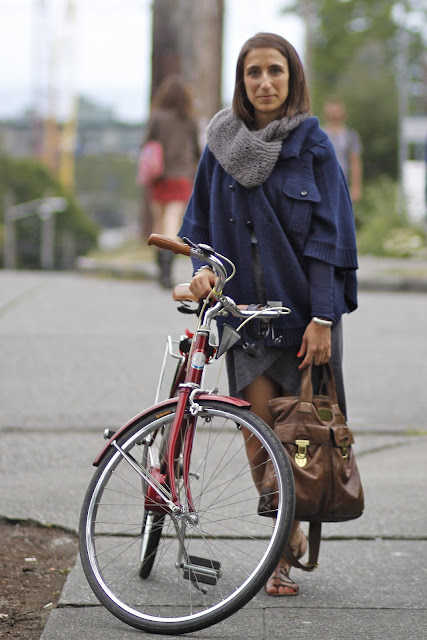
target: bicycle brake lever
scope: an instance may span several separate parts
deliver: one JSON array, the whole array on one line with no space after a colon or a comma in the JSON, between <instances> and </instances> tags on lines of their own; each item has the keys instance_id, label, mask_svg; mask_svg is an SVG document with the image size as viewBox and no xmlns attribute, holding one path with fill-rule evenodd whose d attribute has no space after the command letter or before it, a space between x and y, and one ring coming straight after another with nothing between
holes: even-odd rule
<instances>
[{"instance_id":1,"label":"bicycle brake lever","mask_svg":"<svg viewBox=\"0 0 427 640\"><path fill-rule=\"evenodd\" d=\"M215 254L215 250L211 247L208 245L203 243L197 244L192 242L189 238L185 237L184 236L183 241L183 242L190 246L193 249L199 252L203 255L208 256Z\"/></svg>"},{"instance_id":2,"label":"bicycle brake lever","mask_svg":"<svg viewBox=\"0 0 427 640\"><path fill-rule=\"evenodd\" d=\"M196 244L191 241L188 237L183 237L182 239L184 243L188 245L193 248L196 248L197 246Z\"/></svg>"}]
</instances>

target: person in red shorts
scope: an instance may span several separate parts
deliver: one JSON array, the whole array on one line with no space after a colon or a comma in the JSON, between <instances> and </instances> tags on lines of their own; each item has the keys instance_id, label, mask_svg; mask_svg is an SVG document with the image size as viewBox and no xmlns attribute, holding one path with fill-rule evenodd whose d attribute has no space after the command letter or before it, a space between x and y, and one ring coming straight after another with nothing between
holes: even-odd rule
<instances>
[{"instance_id":1,"label":"person in red shorts","mask_svg":"<svg viewBox=\"0 0 427 640\"><path fill-rule=\"evenodd\" d=\"M193 113L193 95L184 80L179 75L170 75L164 79L154 97L145 142L152 140L160 142L163 148L164 172L149 188L149 198L153 219L153 232L170 237L176 237L181 225L186 206L191 195L195 172L200 155L197 123ZM172 285L171 276L173 253L165 250L158 250L157 257L159 268L159 282L164 287L169 289Z\"/></svg>"}]
</instances>

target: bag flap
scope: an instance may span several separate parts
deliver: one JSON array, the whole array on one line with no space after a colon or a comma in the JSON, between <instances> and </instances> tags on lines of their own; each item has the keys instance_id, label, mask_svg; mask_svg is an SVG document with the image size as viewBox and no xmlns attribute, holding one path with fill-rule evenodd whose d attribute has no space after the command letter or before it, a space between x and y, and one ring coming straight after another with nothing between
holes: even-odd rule
<instances>
[{"instance_id":1,"label":"bag flap","mask_svg":"<svg viewBox=\"0 0 427 640\"><path fill-rule=\"evenodd\" d=\"M311 424L305 424L298 422L290 422L283 424L275 424L274 431L282 443L289 444L294 444L296 440L307 440L311 444L323 444L330 441L330 428L321 425Z\"/></svg>"}]
</instances>

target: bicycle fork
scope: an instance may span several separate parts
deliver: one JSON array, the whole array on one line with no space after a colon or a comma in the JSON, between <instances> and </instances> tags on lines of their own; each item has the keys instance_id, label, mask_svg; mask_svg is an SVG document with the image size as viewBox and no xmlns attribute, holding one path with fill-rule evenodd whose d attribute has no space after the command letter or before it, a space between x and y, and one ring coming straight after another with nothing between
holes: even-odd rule
<instances>
[{"instance_id":1,"label":"bicycle fork","mask_svg":"<svg viewBox=\"0 0 427 640\"><path fill-rule=\"evenodd\" d=\"M187 514L188 521L193 524L197 524L198 519L191 492L189 479L190 473L190 462L196 428L197 412L194 408L199 406L192 399L199 390L206 361L206 353L208 345L209 330L198 331L194 339L194 346L190 355L185 382L179 386L178 401L167 449L167 482L170 490L172 503L178 505L179 501L176 483L175 467L179 457L183 436L183 463L182 474L186 501L186 505L179 505ZM186 426L184 437L182 427L185 420ZM184 416L189 406L190 416Z\"/></svg>"}]
</instances>

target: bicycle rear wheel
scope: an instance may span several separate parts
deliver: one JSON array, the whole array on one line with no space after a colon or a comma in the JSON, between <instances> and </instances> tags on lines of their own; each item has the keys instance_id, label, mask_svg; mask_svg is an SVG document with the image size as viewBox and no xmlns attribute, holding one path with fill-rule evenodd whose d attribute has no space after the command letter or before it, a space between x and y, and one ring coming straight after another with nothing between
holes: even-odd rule
<instances>
[{"instance_id":1,"label":"bicycle rear wheel","mask_svg":"<svg viewBox=\"0 0 427 640\"><path fill-rule=\"evenodd\" d=\"M205 628L229 616L249 601L263 585L275 566L288 538L294 515L294 488L291 468L282 446L270 428L251 412L223 402L201 401L191 461L191 488L197 515L192 522L182 514L174 515L167 510L146 510L145 489L146 483L120 452L113 448L96 471L84 499L80 524L80 547L83 567L92 590L106 608L125 623L145 631L163 634L180 634ZM119 446L145 469L160 466L160 428L170 426L174 416L174 409L165 416L149 415L140 420L118 442ZM278 507L276 520L259 516L257 512L259 493L254 485L241 428L254 439L272 462L278 482ZM179 467L177 463L177 479L181 502L185 504ZM151 517L151 531L144 537L146 519ZM151 550L141 554L141 542ZM160 518L159 527L152 521Z\"/></svg>"},{"instance_id":2,"label":"bicycle rear wheel","mask_svg":"<svg viewBox=\"0 0 427 640\"><path fill-rule=\"evenodd\" d=\"M151 572L155 559L161 536L163 525L165 518L165 514L157 513L147 511L144 515L142 530L141 553L139 572L140 577L144 579L148 578Z\"/></svg>"}]
</instances>

